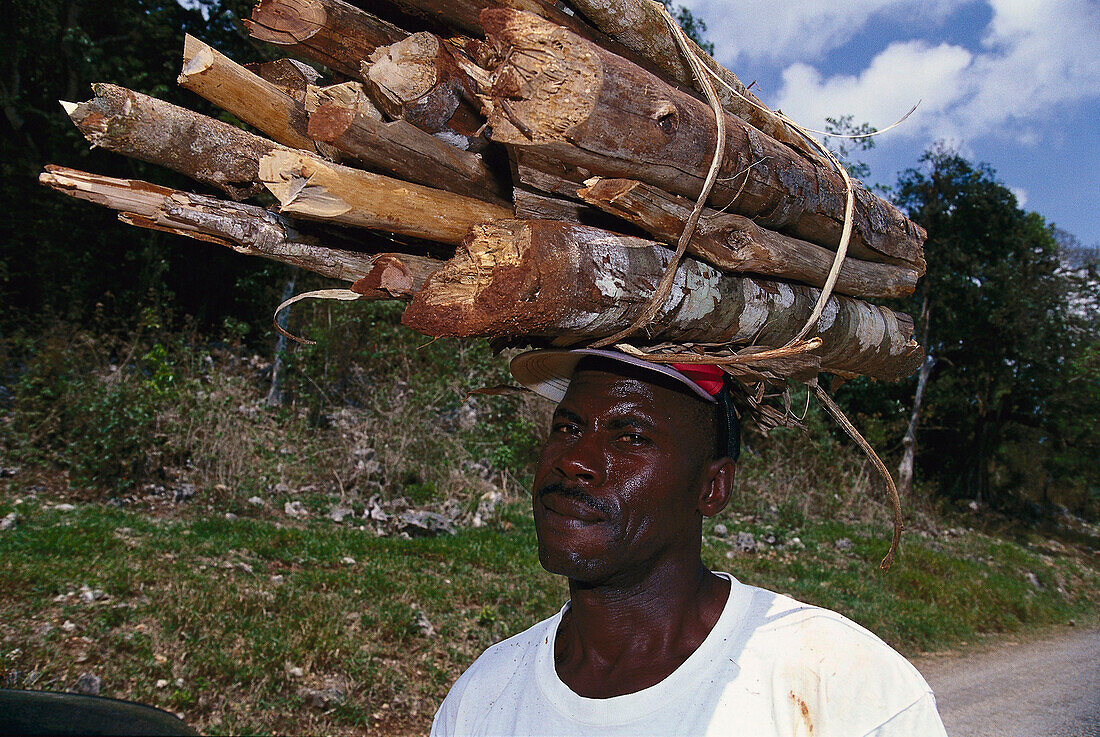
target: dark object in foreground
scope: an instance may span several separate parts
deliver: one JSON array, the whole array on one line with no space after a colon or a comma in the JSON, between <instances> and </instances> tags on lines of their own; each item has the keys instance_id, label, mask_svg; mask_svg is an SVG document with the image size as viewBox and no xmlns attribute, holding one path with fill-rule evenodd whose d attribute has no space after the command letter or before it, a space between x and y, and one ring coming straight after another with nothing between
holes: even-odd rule
<instances>
[{"instance_id":1,"label":"dark object in foreground","mask_svg":"<svg viewBox=\"0 0 1100 737\"><path fill-rule=\"evenodd\" d=\"M191 736L199 734L184 722L170 713L153 707L115 699L54 692L0 689L0 733L7 735L151 735Z\"/></svg>"}]
</instances>

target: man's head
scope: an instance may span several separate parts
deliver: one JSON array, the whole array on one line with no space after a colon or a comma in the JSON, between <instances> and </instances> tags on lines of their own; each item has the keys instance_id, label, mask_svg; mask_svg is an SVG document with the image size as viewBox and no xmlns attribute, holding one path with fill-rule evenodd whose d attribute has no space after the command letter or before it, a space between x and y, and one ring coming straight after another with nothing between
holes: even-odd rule
<instances>
[{"instance_id":1,"label":"man's head","mask_svg":"<svg viewBox=\"0 0 1100 737\"><path fill-rule=\"evenodd\" d=\"M735 466L725 443L718 443L720 405L708 390L674 370L631 359L623 361L623 354L596 351L580 354L565 352L526 354L513 361L513 374L522 383L560 401L535 475L533 505L541 562L550 571L580 583L625 582L644 577L656 567L698 565L702 517L715 515L728 503Z\"/></svg>"}]
</instances>

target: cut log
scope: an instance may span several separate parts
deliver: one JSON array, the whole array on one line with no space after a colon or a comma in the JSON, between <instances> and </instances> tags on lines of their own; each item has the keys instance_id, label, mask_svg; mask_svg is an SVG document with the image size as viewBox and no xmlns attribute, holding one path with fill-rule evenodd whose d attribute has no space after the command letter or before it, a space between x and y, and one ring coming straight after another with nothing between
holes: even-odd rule
<instances>
[{"instance_id":1,"label":"cut log","mask_svg":"<svg viewBox=\"0 0 1100 737\"><path fill-rule=\"evenodd\" d=\"M788 279L819 287L824 285L836 254L828 249L761 228L748 218L705 210L686 251L723 271L751 273ZM596 178L578 192L583 200L639 226L654 238L675 247L695 204L646 184L630 180ZM834 288L838 293L861 298L901 297L913 293L919 274L910 268L846 258Z\"/></svg>"},{"instance_id":2,"label":"cut log","mask_svg":"<svg viewBox=\"0 0 1100 737\"><path fill-rule=\"evenodd\" d=\"M303 103L276 86L231 60L199 39L187 34L185 38L182 70L177 80L179 85L196 93L259 130L277 142L295 148L316 151L314 142L307 134L308 118Z\"/></svg>"},{"instance_id":3,"label":"cut log","mask_svg":"<svg viewBox=\"0 0 1100 737\"><path fill-rule=\"evenodd\" d=\"M460 150L402 120L385 123L343 105L329 103L320 106L310 117L308 130L311 137L329 143L371 168L403 179L506 206L510 190L478 154Z\"/></svg>"},{"instance_id":4,"label":"cut log","mask_svg":"<svg viewBox=\"0 0 1100 737\"><path fill-rule=\"evenodd\" d=\"M176 190L137 180L111 178L56 166L48 166L38 179L41 183L75 198L101 205L117 211L121 220L132 225L168 232L222 245L244 254L258 256L303 268L329 278L356 283L355 290L376 298L408 298L421 287L426 277L442 265L441 261L417 255L388 253L374 254L325 247L312 238L301 233L283 217L259 207ZM379 237L379 245L393 245Z\"/></svg>"},{"instance_id":5,"label":"cut log","mask_svg":"<svg viewBox=\"0 0 1100 737\"><path fill-rule=\"evenodd\" d=\"M260 162L260 178L268 189L278 198L282 211L306 218L386 231L451 244L459 244L472 225L512 217L511 209L471 198L325 162L300 152L282 149L273 151Z\"/></svg>"},{"instance_id":6,"label":"cut log","mask_svg":"<svg viewBox=\"0 0 1100 737\"><path fill-rule=\"evenodd\" d=\"M482 100L495 141L535 151L602 176L638 179L692 199L698 195L713 155L716 127L712 108L644 70L571 33L528 13L493 8L482 13L482 22L505 62L496 70L496 82ZM839 173L827 171L732 115L727 115L726 155L708 204L751 217L760 225L834 249L840 241L847 189ZM891 205L856 184L851 254L867 260L906 264L924 273L923 230Z\"/></svg>"},{"instance_id":7,"label":"cut log","mask_svg":"<svg viewBox=\"0 0 1100 737\"><path fill-rule=\"evenodd\" d=\"M236 199L243 199L265 190L256 177L260 159L279 145L225 123L158 99L114 85L101 83L92 85L96 98L80 104L62 103L72 121L93 146L166 167L224 191Z\"/></svg>"},{"instance_id":8,"label":"cut log","mask_svg":"<svg viewBox=\"0 0 1100 737\"><path fill-rule=\"evenodd\" d=\"M362 76L375 103L392 119L402 119L426 132L439 135L453 145L464 150L482 150L486 141L480 134L485 125L474 97L474 84L457 62L445 43L433 34L421 31L389 46L377 49L362 66Z\"/></svg>"},{"instance_id":9,"label":"cut log","mask_svg":"<svg viewBox=\"0 0 1100 737\"><path fill-rule=\"evenodd\" d=\"M477 226L448 263L429 278L404 313L403 324L432 336L528 336L568 346L608 336L629 326L642 311L673 253L649 241L562 222L513 220ZM678 268L673 290L640 340L763 346L781 346L796 335L812 312L820 290L805 286L725 275L698 260L686 259ZM824 343L817 353L823 371L863 374L886 381L903 377L918 369L923 357L921 349L911 338L912 320L891 310L841 296L832 296L810 337L820 337Z\"/></svg>"},{"instance_id":10,"label":"cut log","mask_svg":"<svg viewBox=\"0 0 1100 737\"><path fill-rule=\"evenodd\" d=\"M472 36L482 36L484 32L479 13L488 8L509 8L534 14L555 25L565 28L582 37L657 74L663 73L651 60L635 52L588 23L580 15L562 10L563 2L552 3L545 0L383 0L386 4L390 4L411 15L422 18L430 23L450 26ZM692 90L690 85L685 89Z\"/></svg>"},{"instance_id":11,"label":"cut log","mask_svg":"<svg viewBox=\"0 0 1100 737\"><path fill-rule=\"evenodd\" d=\"M369 13L339 0L260 0L251 12L251 18L244 21L246 27L254 38L286 47L288 52L323 65L352 79L359 78L359 64L378 47L394 43L408 35L404 30Z\"/></svg>"},{"instance_id":12,"label":"cut log","mask_svg":"<svg viewBox=\"0 0 1100 737\"><path fill-rule=\"evenodd\" d=\"M286 58L268 62L243 64L245 68L270 83L274 85L299 102L305 102L306 90L311 86L317 85L321 77L320 72L307 64L294 59Z\"/></svg>"},{"instance_id":13,"label":"cut log","mask_svg":"<svg viewBox=\"0 0 1100 737\"><path fill-rule=\"evenodd\" d=\"M304 105L307 112L311 115L321 107L328 104L337 105L349 111L354 115L362 115L373 120L380 121L384 119L382 113L371 100L362 83L355 81L326 86L309 85L304 92Z\"/></svg>"},{"instance_id":14,"label":"cut log","mask_svg":"<svg viewBox=\"0 0 1100 737\"><path fill-rule=\"evenodd\" d=\"M668 27L661 6L651 0L572 0L573 6L599 30L650 61L670 79L705 94ZM714 85L723 108L773 138L788 145L824 166L828 166L827 161L798 133L765 106L745 86L735 74L718 63L692 40L688 39L689 46L703 64L722 81Z\"/></svg>"}]
</instances>

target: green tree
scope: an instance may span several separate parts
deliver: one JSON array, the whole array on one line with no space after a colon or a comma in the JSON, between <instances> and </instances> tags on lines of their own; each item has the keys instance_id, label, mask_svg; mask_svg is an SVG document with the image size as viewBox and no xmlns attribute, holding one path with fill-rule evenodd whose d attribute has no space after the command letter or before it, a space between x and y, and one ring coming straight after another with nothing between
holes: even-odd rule
<instances>
[{"instance_id":1,"label":"green tree","mask_svg":"<svg viewBox=\"0 0 1100 737\"><path fill-rule=\"evenodd\" d=\"M684 6L679 6L674 9L672 0L661 0L663 4L687 35L691 39L702 49L712 56L715 52L715 48L712 42L706 41L704 35L707 29L706 22L701 18L694 15L691 10Z\"/></svg>"},{"instance_id":2,"label":"green tree","mask_svg":"<svg viewBox=\"0 0 1100 737\"><path fill-rule=\"evenodd\" d=\"M927 151L919 167L903 172L896 188L898 204L929 232L925 248L929 267L908 307L924 321L917 332L927 335L926 346L937 362L929 380L918 466L950 494L1003 503L1019 493L1033 493L1050 479L1057 448L1066 444L1062 402L1073 365L1087 371L1090 338L1075 325L1070 298L1076 288L1063 271L1054 230L1037 214L1022 211L1013 195L986 165L974 165L952 150L939 146Z\"/></svg>"}]
</instances>

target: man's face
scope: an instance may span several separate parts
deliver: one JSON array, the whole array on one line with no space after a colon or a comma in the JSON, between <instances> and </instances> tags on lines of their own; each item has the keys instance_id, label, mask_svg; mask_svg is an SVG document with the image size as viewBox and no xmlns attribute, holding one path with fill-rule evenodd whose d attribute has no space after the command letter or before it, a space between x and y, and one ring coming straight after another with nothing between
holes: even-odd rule
<instances>
[{"instance_id":1,"label":"man's face","mask_svg":"<svg viewBox=\"0 0 1100 737\"><path fill-rule=\"evenodd\" d=\"M662 562L684 555L698 556L700 529L699 495L704 488L714 426L705 403L670 388L602 370L578 370L557 410L534 479L533 508L541 564L549 571L580 582L594 583L637 580Z\"/></svg>"}]
</instances>

